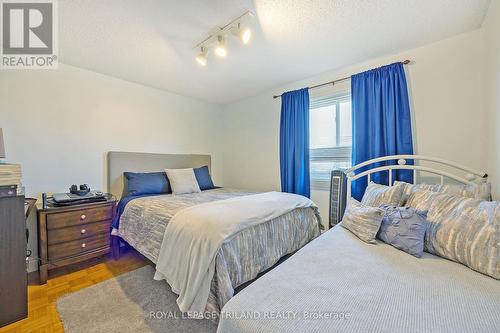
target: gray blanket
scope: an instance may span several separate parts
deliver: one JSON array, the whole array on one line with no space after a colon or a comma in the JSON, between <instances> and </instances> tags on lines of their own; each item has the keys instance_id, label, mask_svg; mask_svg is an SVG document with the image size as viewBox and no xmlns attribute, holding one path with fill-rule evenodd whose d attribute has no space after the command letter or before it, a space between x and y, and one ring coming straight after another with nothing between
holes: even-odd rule
<instances>
[{"instance_id":1,"label":"gray blanket","mask_svg":"<svg viewBox=\"0 0 500 333\"><path fill-rule=\"evenodd\" d=\"M299 208L266 222L241 231L228 241L224 243L217 253L215 263L215 274L212 280L210 292L206 310L217 312L234 294L235 288L253 279L261 272L273 266L280 258L301 248L311 240L319 235L320 220L317 208ZM248 195L254 193L228 189L216 189L200 193L180 195L163 195L134 199L127 205L121 217L118 234L139 252L156 264L166 227L172 217L181 209L208 202Z\"/></svg>"},{"instance_id":2,"label":"gray blanket","mask_svg":"<svg viewBox=\"0 0 500 333\"><path fill-rule=\"evenodd\" d=\"M223 308L218 329L218 333L269 332L347 332L351 333L378 332L500 332L500 281L474 271L463 265L426 253L419 259L383 243L366 244L347 230L338 226L327 232L307 245L282 264L263 276L232 298Z\"/></svg>"}]
</instances>

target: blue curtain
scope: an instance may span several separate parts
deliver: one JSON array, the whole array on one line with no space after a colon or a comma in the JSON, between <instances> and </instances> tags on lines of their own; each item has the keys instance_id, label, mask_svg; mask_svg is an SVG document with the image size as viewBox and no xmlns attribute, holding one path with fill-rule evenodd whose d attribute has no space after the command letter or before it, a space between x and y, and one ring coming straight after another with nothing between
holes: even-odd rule
<instances>
[{"instance_id":1,"label":"blue curtain","mask_svg":"<svg viewBox=\"0 0 500 333\"><path fill-rule=\"evenodd\" d=\"M309 97L308 88L287 92L282 95L281 100L280 141L280 159L281 187L283 192L296 193L310 198L309 146Z\"/></svg>"},{"instance_id":2,"label":"blue curtain","mask_svg":"<svg viewBox=\"0 0 500 333\"><path fill-rule=\"evenodd\" d=\"M352 76L351 80L353 135L352 153L353 165L375 158L389 155L404 154L413 154L411 119L406 79L403 64L396 63ZM367 183L366 176L352 183L352 196L358 200L362 199ZM400 180L412 183L413 175L412 171L406 170L393 171L393 180ZM372 181L382 184L388 184L388 171L372 175ZM359 173L367 169L395 163L396 162L384 162L371 165L357 172ZM408 164L414 163L408 160Z\"/></svg>"}]
</instances>

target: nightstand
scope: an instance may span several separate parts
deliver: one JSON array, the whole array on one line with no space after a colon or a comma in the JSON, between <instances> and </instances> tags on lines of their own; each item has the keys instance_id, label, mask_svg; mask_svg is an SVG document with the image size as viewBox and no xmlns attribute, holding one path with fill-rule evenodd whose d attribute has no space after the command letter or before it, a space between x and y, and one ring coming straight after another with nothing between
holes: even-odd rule
<instances>
[{"instance_id":1,"label":"nightstand","mask_svg":"<svg viewBox=\"0 0 500 333\"><path fill-rule=\"evenodd\" d=\"M49 270L80 262L109 253L111 248L110 241L111 223L115 210L116 200L112 199L106 201L61 207L50 207L38 210L38 238L40 263L39 268L40 284L46 283Z\"/></svg>"}]
</instances>

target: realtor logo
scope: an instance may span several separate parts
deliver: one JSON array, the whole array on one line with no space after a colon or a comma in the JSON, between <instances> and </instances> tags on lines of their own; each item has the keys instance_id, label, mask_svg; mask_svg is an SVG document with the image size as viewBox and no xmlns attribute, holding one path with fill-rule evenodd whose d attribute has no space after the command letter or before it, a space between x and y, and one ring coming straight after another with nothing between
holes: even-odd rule
<instances>
[{"instance_id":1,"label":"realtor logo","mask_svg":"<svg viewBox=\"0 0 500 333\"><path fill-rule=\"evenodd\" d=\"M0 67L3 69L50 69L57 68L57 34L56 36L57 28L56 2L49 0L28 2L16 0L0 0L1 10L2 47Z\"/></svg>"}]
</instances>

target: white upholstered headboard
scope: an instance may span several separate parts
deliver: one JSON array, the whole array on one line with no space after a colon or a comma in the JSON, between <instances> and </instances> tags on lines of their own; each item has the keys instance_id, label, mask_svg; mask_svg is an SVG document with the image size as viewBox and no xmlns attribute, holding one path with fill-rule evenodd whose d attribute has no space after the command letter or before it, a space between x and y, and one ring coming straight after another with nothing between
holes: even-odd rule
<instances>
[{"instance_id":1,"label":"white upholstered headboard","mask_svg":"<svg viewBox=\"0 0 500 333\"><path fill-rule=\"evenodd\" d=\"M183 154L167 154L149 153L127 152L108 152L106 156L107 172L107 192L112 194L118 199L122 197L124 182L123 172L155 172L162 171L166 168L193 168L208 165L209 169L211 168L211 155Z\"/></svg>"}]
</instances>

